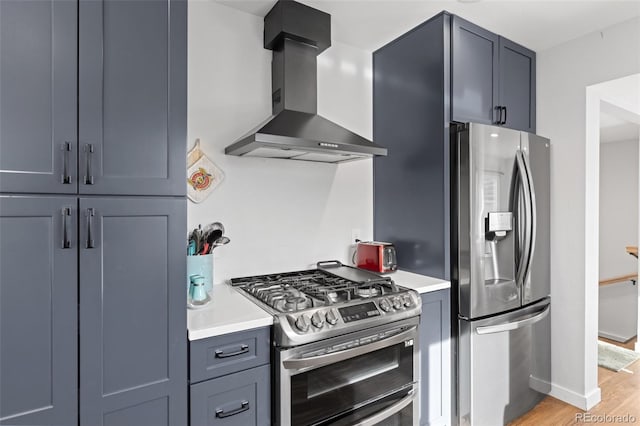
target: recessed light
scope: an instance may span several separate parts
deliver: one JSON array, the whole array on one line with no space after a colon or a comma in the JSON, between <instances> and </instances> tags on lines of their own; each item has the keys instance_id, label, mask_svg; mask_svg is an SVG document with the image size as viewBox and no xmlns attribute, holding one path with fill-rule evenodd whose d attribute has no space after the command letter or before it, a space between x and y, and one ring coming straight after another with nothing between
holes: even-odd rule
<instances>
[{"instance_id":1,"label":"recessed light","mask_svg":"<svg viewBox=\"0 0 640 426\"><path fill-rule=\"evenodd\" d=\"M498 138L496 137L500 136L496 133L491 133L490 136L494 138Z\"/></svg>"}]
</instances>

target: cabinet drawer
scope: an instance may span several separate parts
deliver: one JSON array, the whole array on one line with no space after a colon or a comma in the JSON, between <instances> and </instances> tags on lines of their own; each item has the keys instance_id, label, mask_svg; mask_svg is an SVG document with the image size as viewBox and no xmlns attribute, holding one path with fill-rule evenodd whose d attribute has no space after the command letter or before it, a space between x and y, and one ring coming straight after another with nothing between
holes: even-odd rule
<instances>
[{"instance_id":1,"label":"cabinet drawer","mask_svg":"<svg viewBox=\"0 0 640 426\"><path fill-rule=\"evenodd\" d=\"M256 329L223 335L191 342L190 351L190 382L194 383L270 363L270 327Z\"/></svg>"},{"instance_id":2,"label":"cabinet drawer","mask_svg":"<svg viewBox=\"0 0 640 426\"><path fill-rule=\"evenodd\" d=\"M270 365L264 365L258 367L199 383L191 386L190 405L190 424L194 426L233 426L270 425L271 421L270 406Z\"/></svg>"}]
</instances>

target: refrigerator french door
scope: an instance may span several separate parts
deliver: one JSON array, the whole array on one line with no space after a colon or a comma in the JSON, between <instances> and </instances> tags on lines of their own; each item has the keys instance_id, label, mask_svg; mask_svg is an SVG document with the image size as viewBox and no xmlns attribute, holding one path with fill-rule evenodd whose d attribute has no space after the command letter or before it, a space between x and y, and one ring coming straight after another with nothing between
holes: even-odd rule
<instances>
[{"instance_id":1,"label":"refrigerator french door","mask_svg":"<svg viewBox=\"0 0 640 426\"><path fill-rule=\"evenodd\" d=\"M458 321L457 376L457 416L460 424L478 426L505 424L529 410L549 391L550 373L549 194L549 140L536 135L495 126L468 123L456 125L452 134L453 160L452 186L453 262L452 281L457 292Z\"/></svg>"}]
</instances>

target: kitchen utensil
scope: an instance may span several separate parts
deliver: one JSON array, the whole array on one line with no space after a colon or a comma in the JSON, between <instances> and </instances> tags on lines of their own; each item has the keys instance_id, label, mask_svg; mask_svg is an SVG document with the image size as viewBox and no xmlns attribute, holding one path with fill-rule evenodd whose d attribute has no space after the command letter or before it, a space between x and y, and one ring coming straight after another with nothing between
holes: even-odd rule
<instances>
[{"instance_id":1,"label":"kitchen utensil","mask_svg":"<svg viewBox=\"0 0 640 426\"><path fill-rule=\"evenodd\" d=\"M215 240L211 249L211 251L215 248L220 246L228 244L230 241L231 240L227 237L221 237L216 240Z\"/></svg>"}]
</instances>

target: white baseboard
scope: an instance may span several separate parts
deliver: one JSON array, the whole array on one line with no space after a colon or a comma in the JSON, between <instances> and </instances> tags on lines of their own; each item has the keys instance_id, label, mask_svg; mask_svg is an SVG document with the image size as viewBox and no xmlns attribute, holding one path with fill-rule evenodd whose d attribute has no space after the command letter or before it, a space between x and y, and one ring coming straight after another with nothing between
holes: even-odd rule
<instances>
[{"instance_id":1,"label":"white baseboard","mask_svg":"<svg viewBox=\"0 0 640 426\"><path fill-rule=\"evenodd\" d=\"M601 391L599 387L595 389L587 395L583 395L558 385L534 377L530 377L530 386L537 391L544 393L550 388L551 389L547 394L585 411L590 409L601 401Z\"/></svg>"},{"instance_id":2,"label":"white baseboard","mask_svg":"<svg viewBox=\"0 0 640 426\"><path fill-rule=\"evenodd\" d=\"M599 337L603 337L612 340L622 343L624 343L635 337L635 334L630 336L621 336L616 334L603 331L599 331L598 334Z\"/></svg>"}]
</instances>

